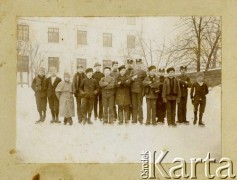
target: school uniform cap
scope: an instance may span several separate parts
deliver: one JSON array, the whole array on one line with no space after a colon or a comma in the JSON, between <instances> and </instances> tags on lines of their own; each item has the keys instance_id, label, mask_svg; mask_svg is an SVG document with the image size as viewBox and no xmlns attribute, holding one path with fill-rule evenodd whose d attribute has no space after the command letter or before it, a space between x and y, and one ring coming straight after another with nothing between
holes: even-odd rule
<instances>
[{"instance_id":1,"label":"school uniform cap","mask_svg":"<svg viewBox=\"0 0 237 180\"><path fill-rule=\"evenodd\" d=\"M125 65L121 65L118 69L120 72L122 69L126 69L125 66Z\"/></svg>"},{"instance_id":2,"label":"school uniform cap","mask_svg":"<svg viewBox=\"0 0 237 180\"><path fill-rule=\"evenodd\" d=\"M118 62L117 61L113 61L112 63L112 67L114 64L118 64Z\"/></svg>"},{"instance_id":3,"label":"school uniform cap","mask_svg":"<svg viewBox=\"0 0 237 180\"><path fill-rule=\"evenodd\" d=\"M111 68L107 66L104 68L104 70L107 69L111 70Z\"/></svg>"},{"instance_id":4,"label":"school uniform cap","mask_svg":"<svg viewBox=\"0 0 237 180\"><path fill-rule=\"evenodd\" d=\"M172 67L171 67L166 70L168 74L170 71L174 71L176 70Z\"/></svg>"},{"instance_id":5,"label":"school uniform cap","mask_svg":"<svg viewBox=\"0 0 237 180\"><path fill-rule=\"evenodd\" d=\"M142 59L136 59L136 63L142 63Z\"/></svg>"},{"instance_id":6,"label":"school uniform cap","mask_svg":"<svg viewBox=\"0 0 237 180\"><path fill-rule=\"evenodd\" d=\"M91 68L87 68L85 72L87 73L92 72L93 72L93 69Z\"/></svg>"},{"instance_id":7,"label":"school uniform cap","mask_svg":"<svg viewBox=\"0 0 237 180\"><path fill-rule=\"evenodd\" d=\"M164 68L160 68L158 71L162 73L166 72L165 71L165 69Z\"/></svg>"},{"instance_id":8,"label":"school uniform cap","mask_svg":"<svg viewBox=\"0 0 237 180\"><path fill-rule=\"evenodd\" d=\"M100 66L102 65L98 62L96 62L94 66L95 67Z\"/></svg>"},{"instance_id":9,"label":"school uniform cap","mask_svg":"<svg viewBox=\"0 0 237 180\"><path fill-rule=\"evenodd\" d=\"M133 64L133 60L131 59L127 59L127 64Z\"/></svg>"},{"instance_id":10,"label":"school uniform cap","mask_svg":"<svg viewBox=\"0 0 237 180\"><path fill-rule=\"evenodd\" d=\"M150 71L157 68L155 67L157 66L152 65L148 67L148 71Z\"/></svg>"},{"instance_id":11,"label":"school uniform cap","mask_svg":"<svg viewBox=\"0 0 237 180\"><path fill-rule=\"evenodd\" d=\"M187 66L182 66L181 65L180 70L187 70Z\"/></svg>"}]
</instances>

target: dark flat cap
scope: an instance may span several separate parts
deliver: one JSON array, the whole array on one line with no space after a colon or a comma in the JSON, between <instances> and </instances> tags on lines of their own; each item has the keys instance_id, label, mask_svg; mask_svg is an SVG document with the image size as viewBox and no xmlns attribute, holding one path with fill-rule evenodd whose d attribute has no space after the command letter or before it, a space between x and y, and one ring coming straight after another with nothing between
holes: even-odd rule
<instances>
[{"instance_id":1,"label":"dark flat cap","mask_svg":"<svg viewBox=\"0 0 237 180\"><path fill-rule=\"evenodd\" d=\"M111 68L107 66L103 68L105 69L103 70L107 69L111 70Z\"/></svg>"},{"instance_id":2,"label":"dark flat cap","mask_svg":"<svg viewBox=\"0 0 237 180\"><path fill-rule=\"evenodd\" d=\"M174 71L175 73L175 69L172 67L171 67L166 70L168 74L170 71Z\"/></svg>"},{"instance_id":3,"label":"dark flat cap","mask_svg":"<svg viewBox=\"0 0 237 180\"><path fill-rule=\"evenodd\" d=\"M121 65L118 69L120 72L122 69L126 69L125 66L125 65Z\"/></svg>"},{"instance_id":4,"label":"dark flat cap","mask_svg":"<svg viewBox=\"0 0 237 180\"><path fill-rule=\"evenodd\" d=\"M114 64L118 64L118 62L117 61L113 61L112 63L112 67Z\"/></svg>"},{"instance_id":5,"label":"dark flat cap","mask_svg":"<svg viewBox=\"0 0 237 180\"><path fill-rule=\"evenodd\" d=\"M155 67L157 66L152 65L148 67L148 71L150 71L157 68Z\"/></svg>"},{"instance_id":6,"label":"dark flat cap","mask_svg":"<svg viewBox=\"0 0 237 180\"><path fill-rule=\"evenodd\" d=\"M93 72L93 69L91 68L87 68L85 72L87 73L92 72Z\"/></svg>"},{"instance_id":7,"label":"dark flat cap","mask_svg":"<svg viewBox=\"0 0 237 180\"><path fill-rule=\"evenodd\" d=\"M127 64L133 64L133 60L131 59L127 59Z\"/></svg>"},{"instance_id":8,"label":"dark flat cap","mask_svg":"<svg viewBox=\"0 0 237 180\"><path fill-rule=\"evenodd\" d=\"M142 59L136 59L136 63L142 63Z\"/></svg>"},{"instance_id":9,"label":"dark flat cap","mask_svg":"<svg viewBox=\"0 0 237 180\"><path fill-rule=\"evenodd\" d=\"M181 65L180 70L185 69L183 70L187 70L187 66L182 66Z\"/></svg>"},{"instance_id":10,"label":"dark flat cap","mask_svg":"<svg viewBox=\"0 0 237 180\"><path fill-rule=\"evenodd\" d=\"M165 69L164 68L160 68L158 71L162 73L166 72L165 71Z\"/></svg>"},{"instance_id":11,"label":"dark flat cap","mask_svg":"<svg viewBox=\"0 0 237 180\"><path fill-rule=\"evenodd\" d=\"M94 66L95 67L100 66L102 65L98 62L96 62Z\"/></svg>"}]
</instances>

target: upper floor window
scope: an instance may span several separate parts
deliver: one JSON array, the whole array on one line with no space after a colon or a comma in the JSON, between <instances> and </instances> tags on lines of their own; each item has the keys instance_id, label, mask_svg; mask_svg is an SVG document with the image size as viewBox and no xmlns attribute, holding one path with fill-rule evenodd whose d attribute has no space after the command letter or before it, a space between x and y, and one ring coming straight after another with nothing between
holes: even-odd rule
<instances>
[{"instance_id":1,"label":"upper floor window","mask_svg":"<svg viewBox=\"0 0 237 180\"><path fill-rule=\"evenodd\" d=\"M59 42L59 28L48 28L48 42L52 42L57 43Z\"/></svg>"},{"instance_id":2,"label":"upper floor window","mask_svg":"<svg viewBox=\"0 0 237 180\"><path fill-rule=\"evenodd\" d=\"M77 59L77 66L81 66L82 65L85 70L87 67L87 63L86 59L78 58Z\"/></svg>"},{"instance_id":3,"label":"upper floor window","mask_svg":"<svg viewBox=\"0 0 237 180\"><path fill-rule=\"evenodd\" d=\"M87 31L79 31L78 29L77 34L77 44L82 45L87 45Z\"/></svg>"},{"instance_id":4,"label":"upper floor window","mask_svg":"<svg viewBox=\"0 0 237 180\"><path fill-rule=\"evenodd\" d=\"M51 67L53 66L57 68L57 71L59 71L59 57L48 57L48 71L50 68Z\"/></svg>"},{"instance_id":5,"label":"upper floor window","mask_svg":"<svg viewBox=\"0 0 237 180\"><path fill-rule=\"evenodd\" d=\"M19 25L17 26L18 40L29 41L29 26L27 25Z\"/></svg>"},{"instance_id":6,"label":"upper floor window","mask_svg":"<svg viewBox=\"0 0 237 180\"><path fill-rule=\"evenodd\" d=\"M129 35L127 37L127 48L135 48L135 40L136 40L135 36Z\"/></svg>"},{"instance_id":7,"label":"upper floor window","mask_svg":"<svg viewBox=\"0 0 237 180\"><path fill-rule=\"evenodd\" d=\"M103 33L103 46L106 47L112 47L112 34L110 33Z\"/></svg>"},{"instance_id":8,"label":"upper floor window","mask_svg":"<svg viewBox=\"0 0 237 180\"><path fill-rule=\"evenodd\" d=\"M17 58L17 71L20 72L29 72L29 56L20 56L20 54Z\"/></svg>"},{"instance_id":9,"label":"upper floor window","mask_svg":"<svg viewBox=\"0 0 237 180\"><path fill-rule=\"evenodd\" d=\"M130 25L135 25L136 24L136 20L135 17L128 17L127 20L127 24Z\"/></svg>"}]
</instances>

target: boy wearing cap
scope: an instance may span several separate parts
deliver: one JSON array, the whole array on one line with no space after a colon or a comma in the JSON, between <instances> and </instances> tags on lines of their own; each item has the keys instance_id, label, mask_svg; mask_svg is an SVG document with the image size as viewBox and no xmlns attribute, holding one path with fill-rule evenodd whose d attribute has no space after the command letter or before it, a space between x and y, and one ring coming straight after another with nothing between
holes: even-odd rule
<instances>
[{"instance_id":1,"label":"boy wearing cap","mask_svg":"<svg viewBox=\"0 0 237 180\"><path fill-rule=\"evenodd\" d=\"M158 95L159 89L159 80L157 76L155 75L156 73L156 67L152 65L148 69L148 75L143 82L143 85L145 89L145 93L147 106L147 116L146 125L148 125L151 123L154 125L156 125L156 103Z\"/></svg>"},{"instance_id":2,"label":"boy wearing cap","mask_svg":"<svg viewBox=\"0 0 237 180\"><path fill-rule=\"evenodd\" d=\"M53 66L49 69L51 75L52 76L48 77L46 81L47 93L49 103L50 111L51 109L52 120L49 122L54 123L61 123L58 118L59 112L59 101L55 93L55 90L57 86L61 81L61 78L60 78L56 76L57 70L57 68Z\"/></svg>"},{"instance_id":3,"label":"boy wearing cap","mask_svg":"<svg viewBox=\"0 0 237 180\"><path fill-rule=\"evenodd\" d=\"M181 94L180 103L178 105L178 121L176 122L180 123L189 124L189 120L188 122L186 118L187 106L188 89L189 88L191 88L191 83L190 79L186 73L187 71L187 66L181 66L180 69L181 75L179 76L178 77L180 84Z\"/></svg>"},{"instance_id":4,"label":"boy wearing cap","mask_svg":"<svg viewBox=\"0 0 237 180\"><path fill-rule=\"evenodd\" d=\"M193 124L195 125L197 122L197 118L198 108L199 106L199 125L201 126L205 126L205 125L202 120L203 114L205 110L206 102L206 96L209 92L207 84L203 81L204 79L204 74L200 72L198 74L197 72L196 78L197 82L195 82L192 86L190 95L192 100L192 104L194 105L194 119Z\"/></svg>"},{"instance_id":5,"label":"boy wearing cap","mask_svg":"<svg viewBox=\"0 0 237 180\"><path fill-rule=\"evenodd\" d=\"M87 68L86 71L86 78L82 80L82 82L80 86L80 90L82 97L82 109L83 119L83 123L84 125L87 121L88 124L92 124L91 117L92 112L94 104L94 100L96 95L98 92L98 82L93 78L92 77L93 73L93 69L91 68Z\"/></svg>"},{"instance_id":6,"label":"boy wearing cap","mask_svg":"<svg viewBox=\"0 0 237 180\"><path fill-rule=\"evenodd\" d=\"M115 81L117 79L120 73L119 74L118 67L118 62L117 61L113 61L112 64L112 71L110 75L115 78ZM118 119L117 118L117 109L115 104L114 107L114 111L113 109L114 113L114 120ZM115 88L115 93L116 91L116 86Z\"/></svg>"},{"instance_id":7,"label":"boy wearing cap","mask_svg":"<svg viewBox=\"0 0 237 180\"><path fill-rule=\"evenodd\" d=\"M124 120L126 124L127 124L129 120L128 118L129 110L129 106L131 102L130 99L130 85L131 81L129 76L125 75L126 70L125 65L123 65L118 68L118 69L120 73L116 81L116 85L117 89L116 92L116 96L115 100L117 105L118 105L118 115L119 125L123 124Z\"/></svg>"},{"instance_id":8,"label":"boy wearing cap","mask_svg":"<svg viewBox=\"0 0 237 180\"><path fill-rule=\"evenodd\" d=\"M74 75L73 80L73 93L76 98L77 106L77 110L78 122L81 123L82 121L82 113L81 102L80 85L83 79L87 77L86 76L83 70L83 66L82 65L78 65L77 68L77 73Z\"/></svg>"},{"instance_id":9,"label":"boy wearing cap","mask_svg":"<svg viewBox=\"0 0 237 180\"><path fill-rule=\"evenodd\" d=\"M103 111L102 96L101 87L100 89L99 87L98 92L95 96L94 107L94 113L95 121L98 117L101 121L103 117ZM95 72L93 73L92 78L93 78L98 82L100 81L103 76L104 78L104 74L101 71L101 64L97 62L96 64L95 62L94 69L95 67ZM99 105L99 114L97 109L98 108Z\"/></svg>"},{"instance_id":10,"label":"boy wearing cap","mask_svg":"<svg viewBox=\"0 0 237 180\"><path fill-rule=\"evenodd\" d=\"M163 86L165 78L164 76L165 70L166 69L159 69L158 73L159 83L159 90L157 98L156 115L158 124L164 124L164 119L166 115L166 103L163 102L162 94L163 90Z\"/></svg>"},{"instance_id":11,"label":"boy wearing cap","mask_svg":"<svg viewBox=\"0 0 237 180\"><path fill-rule=\"evenodd\" d=\"M104 70L105 77L104 77L100 80L99 84L102 89L102 93L103 111L103 121L104 123L108 123L112 124L114 120L114 113L113 109L114 107L115 89L115 78L111 76L110 77L111 69L110 67L105 67Z\"/></svg>"},{"instance_id":12,"label":"boy wearing cap","mask_svg":"<svg viewBox=\"0 0 237 180\"><path fill-rule=\"evenodd\" d=\"M147 73L142 68L142 61L141 59L137 59L136 62L136 69L132 71L131 76L131 81L132 79L131 86L132 104L132 123L137 123L137 119L140 123L141 124L143 124L143 112L142 108L143 98L143 82L146 77L147 77Z\"/></svg>"},{"instance_id":13,"label":"boy wearing cap","mask_svg":"<svg viewBox=\"0 0 237 180\"><path fill-rule=\"evenodd\" d=\"M46 117L46 113L47 97L46 84L45 69L41 67L38 71L38 75L33 79L32 84L31 86L35 93L36 103L38 112L40 117L39 120L36 121L36 123L44 122Z\"/></svg>"},{"instance_id":14,"label":"boy wearing cap","mask_svg":"<svg viewBox=\"0 0 237 180\"><path fill-rule=\"evenodd\" d=\"M72 117L76 116L75 115L74 108L74 104L73 93L72 84L70 81L70 74L68 73L64 73L64 81L61 81L57 86L55 90L57 98L59 99L59 108L60 116L63 117L64 117L64 124L65 126L68 122L71 126L73 123Z\"/></svg>"},{"instance_id":15,"label":"boy wearing cap","mask_svg":"<svg viewBox=\"0 0 237 180\"><path fill-rule=\"evenodd\" d=\"M176 77L175 79L175 69L172 67L167 69L168 76L169 77L165 79L163 87L163 91L162 94L163 100L166 104L167 112L167 118L168 126L172 126L175 127L176 125L175 121L176 111L176 103L179 103L180 101L181 94L179 81Z\"/></svg>"}]
</instances>

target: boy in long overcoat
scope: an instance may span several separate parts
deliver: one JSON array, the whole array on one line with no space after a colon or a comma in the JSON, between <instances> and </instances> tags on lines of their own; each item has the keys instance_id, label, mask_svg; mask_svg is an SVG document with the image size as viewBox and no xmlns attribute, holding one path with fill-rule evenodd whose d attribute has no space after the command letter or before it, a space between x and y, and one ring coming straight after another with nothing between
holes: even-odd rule
<instances>
[{"instance_id":1,"label":"boy in long overcoat","mask_svg":"<svg viewBox=\"0 0 237 180\"><path fill-rule=\"evenodd\" d=\"M63 117L64 117L64 124L66 125L68 121L71 126L73 124L72 117L76 116L75 115L74 108L74 100L73 95L72 84L70 81L70 74L68 73L64 73L64 81L61 81L58 85L55 90L57 97L59 100L59 108L60 116Z\"/></svg>"},{"instance_id":2,"label":"boy in long overcoat","mask_svg":"<svg viewBox=\"0 0 237 180\"><path fill-rule=\"evenodd\" d=\"M168 77L169 78L166 78L164 82L162 95L163 99L163 100L166 104L167 112L167 121L169 126L171 126L175 127L176 125L175 121L176 113L176 103L179 103L180 101L181 94L179 81L175 76L175 69L172 67L167 69Z\"/></svg>"},{"instance_id":3,"label":"boy in long overcoat","mask_svg":"<svg viewBox=\"0 0 237 180\"><path fill-rule=\"evenodd\" d=\"M203 118L203 114L205 110L206 104L206 96L209 92L207 84L204 81L204 74L202 72L198 72L196 76L197 80L192 86L190 95L191 95L192 102L194 106L194 119L193 124L195 125L197 122L197 118L198 108L199 106L199 125L201 126L205 126L202 119Z\"/></svg>"},{"instance_id":4,"label":"boy in long overcoat","mask_svg":"<svg viewBox=\"0 0 237 180\"><path fill-rule=\"evenodd\" d=\"M111 76L110 77L111 69L110 67L105 67L104 70L105 77L104 77L100 80L99 84L102 89L102 93L103 111L104 115L103 117L103 121L104 123L108 123L112 124L114 120L114 112L115 94L115 78Z\"/></svg>"},{"instance_id":5,"label":"boy in long overcoat","mask_svg":"<svg viewBox=\"0 0 237 180\"><path fill-rule=\"evenodd\" d=\"M190 79L186 73L187 71L187 66L181 66L180 69L181 74L178 78L180 82L181 95L180 102L178 105L178 121L176 122L180 123L189 124L189 120L188 122L186 118L187 110L187 102L188 92L188 88L191 88L192 84Z\"/></svg>"},{"instance_id":6,"label":"boy in long overcoat","mask_svg":"<svg viewBox=\"0 0 237 180\"><path fill-rule=\"evenodd\" d=\"M119 124L123 124L123 122L128 123L129 119L129 106L131 102L130 99L130 85L131 81L129 76L125 75L126 70L125 65L123 65L118 68L118 69L120 73L116 81L116 88L117 86L116 93L116 100L115 98L116 103L118 106L118 116Z\"/></svg>"},{"instance_id":7,"label":"boy in long overcoat","mask_svg":"<svg viewBox=\"0 0 237 180\"><path fill-rule=\"evenodd\" d=\"M35 93L36 103L38 112L40 117L38 121L35 122L38 123L45 121L46 115L47 96L46 85L45 69L41 67L38 71L38 75L34 78L31 86Z\"/></svg>"},{"instance_id":8,"label":"boy in long overcoat","mask_svg":"<svg viewBox=\"0 0 237 180\"><path fill-rule=\"evenodd\" d=\"M80 91L82 95L82 109L83 119L83 123L84 125L87 121L88 124L92 124L91 117L92 111L93 109L95 96L97 95L98 91L98 82L93 78L92 77L93 73L93 69L91 68L87 68L86 71L86 78L82 80L82 82L80 86Z\"/></svg>"},{"instance_id":9,"label":"boy in long overcoat","mask_svg":"<svg viewBox=\"0 0 237 180\"><path fill-rule=\"evenodd\" d=\"M57 68L53 66L49 68L51 76L47 78L46 82L47 88L47 94L49 103L50 111L51 109L52 120L49 122L54 123L61 123L58 118L59 112L59 101L55 93L55 90L57 86L61 81L61 78L60 78L56 76L57 70Z\"/></svg>"},{"instance_id":10,"label":"boy in long overcoat","mask_svg":"<svg viewBox=\"0 0 237 180\"><path fill-rule=\"evenodd\" d=\"M159 89L159 80L157 76L156 75L156 67L152 65L148 69L148 74L149 74L143 82L144 89L146 98L147 108L147 116L146 125L148 125L151 123L154 125L156 125L156 105Z\"/></svg>"}]
</instances>

